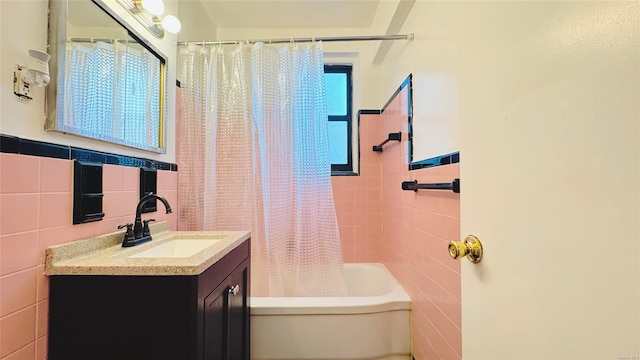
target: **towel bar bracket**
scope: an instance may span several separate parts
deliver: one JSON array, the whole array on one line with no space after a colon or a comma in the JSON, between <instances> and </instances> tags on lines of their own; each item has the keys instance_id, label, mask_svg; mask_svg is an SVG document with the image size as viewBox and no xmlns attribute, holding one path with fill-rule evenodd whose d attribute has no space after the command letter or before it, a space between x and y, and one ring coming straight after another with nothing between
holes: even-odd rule
<instances>
[{"instance_id":1,"label":"towel bar bracket","mask_svg":"<svg viewBox=\"0 0 640 360\"><path fill-rule=\"evenodd\" d=\"M400 142L402 133L400 132L396 132L398 133L390 133L388 134L388 138L380 144L378 145L374 145L372 150L375 152L382 152L383 150L382 146L388 142L391 141L396 141Z\"/></svg>"}]
</instances>

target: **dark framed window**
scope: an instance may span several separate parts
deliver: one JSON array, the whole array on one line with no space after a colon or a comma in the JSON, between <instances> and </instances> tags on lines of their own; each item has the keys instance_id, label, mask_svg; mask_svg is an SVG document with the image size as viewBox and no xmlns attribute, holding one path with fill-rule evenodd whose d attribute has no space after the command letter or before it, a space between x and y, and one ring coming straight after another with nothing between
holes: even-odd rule
<instances>
[{"instance_id":1,"label":"dark framed window","mask_svg":"<svg viewBox=\"0 0 640 360\"><path fill-rule=\"evenodd\" d=\"M324 65L327 104L329 148L332 174L347 173L353 173L353 147L352 140L353 136L352 121L352 65Z\"/></svg>"}]
</instances>

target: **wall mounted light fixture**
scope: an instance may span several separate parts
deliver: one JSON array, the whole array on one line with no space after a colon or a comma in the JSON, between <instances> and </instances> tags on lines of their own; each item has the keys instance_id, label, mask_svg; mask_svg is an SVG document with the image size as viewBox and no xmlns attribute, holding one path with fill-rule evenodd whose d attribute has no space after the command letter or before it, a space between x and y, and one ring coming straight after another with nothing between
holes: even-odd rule
<instances>
[{"instance_id":1,"label":"wall mounted light fixture","mask_svg":"<svg viewBox=\"0 0 640 360\"><path fill-rule=\"evenodd\" d=\"M27 102L32 99L30 92L31 87L43 87L49 84L50 80L49 69L48 63L50 58L49 54L45 52L30 49L28 50L30 57L28 65L16 65L14 72L13 85L13 91L19 101L23 102Z\"/></svg>"},{"instance_id":2,"label":"wall mounted light fixture","mask_svg":"<svg viewBox=\"0 0 640 360\"><path fill-rule=\"evenodd\" d=\"M152 34L156 37L160 39L164 37L164 32L177 33L181 30L181 24L178 18L172 15L167 15L162 18L165 8L163 0L116 0L122 6L140 23Z\"/></svg>"}]
</instances>

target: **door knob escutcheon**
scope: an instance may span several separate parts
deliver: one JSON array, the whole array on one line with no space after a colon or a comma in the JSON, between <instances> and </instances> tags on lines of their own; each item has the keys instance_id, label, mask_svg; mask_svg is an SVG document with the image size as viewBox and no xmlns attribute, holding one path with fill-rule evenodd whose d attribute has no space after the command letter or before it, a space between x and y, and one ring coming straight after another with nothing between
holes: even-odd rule
<instances>
[{"instance_id":1,"label":"door knob escutcheon","mask_svg":"<svg viewBox=\"0 0 640 360\"><path fill-rule=\"evenodd\" d=\"M483 251L482 245L480 241L475 235L470 235L465 238L464 242L456 241L451 241L448 246L448 250L450 255L453 259L458 259L466 256L471 262L475 263L479 263L482 259Z\"/></svg>"}]
</instances>

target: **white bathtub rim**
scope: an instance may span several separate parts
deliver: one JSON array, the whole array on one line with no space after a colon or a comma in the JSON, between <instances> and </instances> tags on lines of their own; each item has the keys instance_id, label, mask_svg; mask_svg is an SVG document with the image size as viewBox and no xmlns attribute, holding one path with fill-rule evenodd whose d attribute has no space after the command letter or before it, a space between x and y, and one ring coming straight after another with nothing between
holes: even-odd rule
<instances>
[{"instance_id":1,"label":"white bathtub rim","mask_svg":"<svg viewBox=\"0 0 640 360\"><path fill-rule=\"evenodd\" d=\"M266 316L289 315L331 315L360 314L377 313L391 311L411 310L410 299L398 301L386 301L379 302L358 300L356 304L346 304L344 298L334 298L338 301L344 302L339 306L328 306L322 303L315 303L311 301L304 303L297 302L296 305L288 305L284 302L278 303L278 298L269 298L269 301L261 302L261 306L250 306L250 312L251 316ZM280 298L286 300L287 298Z\"/></svg>"},{"instance_id":2,"label":"white bathtub rim","mask_svg":"<svg viewBox=\"0 0 640 360\"><path fill-rule=\"evenodd\" d=\"M253 297L249 299L250 314L254 316L265 315L314 315L337 314L361 314L411 309L411 299L407 293L383 264L379 263L362 263L362 265L371 266L384 269L391 278L393 282L391 291L383 295L369 296L325 297ZM352 266L360 264L345 264L345 266Z\"/></svg>"}]
</instances>

